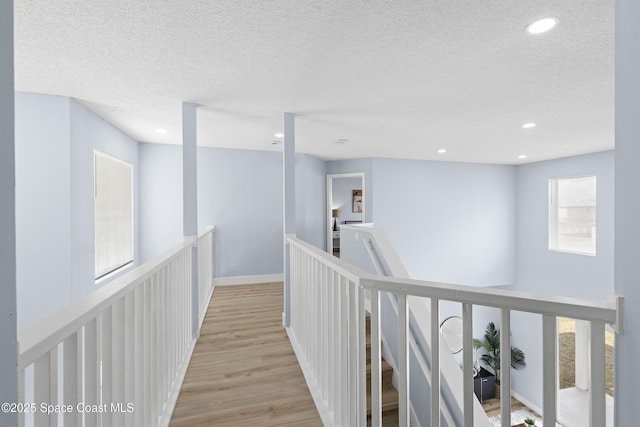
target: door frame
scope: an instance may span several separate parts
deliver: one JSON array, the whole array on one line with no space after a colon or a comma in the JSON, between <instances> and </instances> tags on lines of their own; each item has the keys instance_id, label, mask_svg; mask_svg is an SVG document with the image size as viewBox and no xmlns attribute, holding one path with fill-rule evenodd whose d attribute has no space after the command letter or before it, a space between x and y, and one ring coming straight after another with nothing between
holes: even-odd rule
<instances>
[{"instance_id":1,"label":"door frame","mask_svg":"<svg viewBox=\"0 0 640 427\"><path fill-rule=\"evenodd\" d=\"M331 254L333 253L333 241L332 237L333 225L333 219L331 215L333 207L332 205L333 193L333 179L350 178L360 178L362 185L362 210L363 222L366 222L366 201L365 180L365 172L356 172L354 173L349 173L327 174L326 179L326 196L327 194L326 204L327 208L325 213L326 217L327 230L326 251Z\"/></svg>"}]
</instances>

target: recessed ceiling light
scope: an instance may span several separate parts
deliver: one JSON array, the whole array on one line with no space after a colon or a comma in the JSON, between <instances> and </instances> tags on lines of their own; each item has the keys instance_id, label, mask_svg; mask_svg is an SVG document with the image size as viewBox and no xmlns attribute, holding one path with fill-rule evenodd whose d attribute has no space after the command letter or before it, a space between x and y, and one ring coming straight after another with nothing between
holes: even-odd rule
<instances>
[{"instance_id":1,"label":"recessed ceiling light","mask_svg":"<svg viewBox=\"0 0 640 427\"><path fill-rule=\"evenodd\" d=\"M528 33L533 34L538 34L543 33L552 29L557 23L557 18L548 17L550 18L545 18L534 22L528 25L526 29Z\"/></svg>"},{"instance_id":2,"label":"recessed ceiling light","mask_svg":"<svg viewBox=\"0 0 640 427\"><path fill-rule=\"evenodd\" d=\"M284 134L282 133L276 133L274 136L277 138L283 138L284 136Z\"/></svg>"},{"instance_id":3,"label":"recessed ceiling light","mask_svg":"<svg viewBox=\"0 0 640 427\"><path fill-rule=\"evenodd\" d=\"M520 159L526 159L527 157L527 155L523 154L522 154L517 157Z\"/></svg>"},{"instance_id":4,"label":"recessed ceiling light","mask_svg":"<svg viewBox=\"0 0 640 427\"><path fill-rule=\"evenodd\" d=\"M443 154L446 153L447 150L445 149L440 149L437 151L439 154Z\"/></svg>"},{"instance_id":5,"label":"recessed ceiling light","mask_svg":"<svg viewBox=\"0 0 640 427\"><path fill-rule=\"evenodd\" d=\"M525 129L529 129L535 127L536 127L536 123L526 123L521 126Z\"/></svg>"},{"instance_id":6,"label":"recessed ceiling light","mask_svg":"<svg viewBox=\"0 0 640 427\"><path fill-rule=\"evenodd\" d=\"M157 130L156 128L156 133L161 134L166 134L167 132L167 130L163 128L158 128Z\"/></svg>"}]
</instances>

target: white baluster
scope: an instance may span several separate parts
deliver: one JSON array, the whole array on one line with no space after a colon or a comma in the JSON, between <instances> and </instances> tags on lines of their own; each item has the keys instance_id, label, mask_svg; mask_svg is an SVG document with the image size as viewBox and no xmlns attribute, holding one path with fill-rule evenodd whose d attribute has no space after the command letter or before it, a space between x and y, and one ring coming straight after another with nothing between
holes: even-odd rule
<instances>
[{"instance_id":1,"label":"white baluster","mask_svg":"<svg viewBox=\"0 0 640 427\"><path fill-rule=\"evenodd\" d=\"M143 407L141 408L144 412L144 426L153 426L152 410L151 401L155 391L152 387L152 361L155 355L152 350L152 329L151 325L152 319L151 294L151 279L147 279L144 284L144 309L143 326L144 330L142 338L144 343L143 372L144 383L143 402Z\"/></svg>"},{"instance_id":2,"label":"white baluster","mask_svg":"<svg viewBox=\"0 0 640 427\"><path fill-rule=\"evenodd\" d=\"M357 371L358 375L357 381L358 387L357 397L359 402L359 415L358 420L361 426L367 423L367 414L366 383L366 314L365 303L364 288L358 285L357 288L357 323L358 328L357 332L358 340L358 367Z\"/></svg>"},{"instance_id":3,"label":"white baluster","mask_svg":"<svg viewBox=\"0 0 640 427\"><path fill-rule=\"evenodd\" d=\"M406 294L398 293L398 383L399 405L399 414L400 426L409 426L409 373L409 353L408 326L409 318L407 298Z\"/></svg>"},{"instance_id":4,"label":"white baluster","mask_svg":"<svg viewBox=\"0 0 640 427\"><path fill-rule=\"evenodd\" d=\"M439 300L436 298L431 298L430 304L431 306L431 335L431 394L431 427L440 427L440 355L439 304Z\"/></svg>"},{"instance_id":5,"label":"white baluster","mask_svg":"<svg viewBox=\"0 0 640 427\"><path fill-rule=\"evenodd\" d=\"M328 350L328 335L329 333L327 329L328 324L327 287L326 279L327 275L327 268L322 264L321 269L320 298L320 336L321 342L320 346L321 368L321 383L322 397L325 402L328 398L328 381L329 359L327 354Z\"/></svg>"},{"instance_id":6,"label":"white baluster","mask_svg":"<svg viewBox=\"0 0 640 427\"><path fill-rule=\"evenodd\" d=\"M101 353L101 396L100 403L109 407L110 403L113 402L112 398L113 378L115 373L113 367L113 350L112 309L108 307L102 314L100 320L101 325L100 329ZM98 415L102 420L102 425L112 425L112 414L109 410Z\"/></svg>"},{"instance_id":7,"label":"white baluster","mask_svg":"<svg viewBox=\"0 0 640 427\"><path fill-rule=\"evenodd\" d=\"M124 303L124 354L124 394L123 399L125 404L133 403L135 406L135 347L135 291L125 296ZM124 417L126 427L131 427L135 426L135 419L133 414L126 414Z\"/></svg>"},{"instance_id":8,"label":"white baluster","mask_svg":"<svg viewBox=\"0 0 640 427\"><path fill-rule=\"evenodd\" d=\"M356 293L355 284L349 280L348 285L348 332L349 336L348 341L348 357L349 391L349 425L355 426L359 424L357 416L358 412L357 387L358 389L357 356L358 349L357 330L357 318Z\"/></svg>"},{"instance_id":9,"label":"white baluster","mask_svg":"<svg viewBox=\"0 0 640 427\"><path fill-rule=\"evenodd\" d=\"M340 292L341 328L341 358L340 362L341 366L341 372L340 377L343 382L343 388L341 388L341 412L342 416L341 425L347 425L350 421L349 390L348 385L344 387L344 379L348 378L349 368L348 364L349 362L348 356L349 352L348 341L349 337L348 328L349 323L348 310L348 282L346 278L340 275L339 294Z\"/></svg>"},{"instance_id":10,"label":"white baluster","mask_svg":"<svg viewBox=\"0 0 640 427\"><path fill-rule=\"evenodd\" d=\"M381 348L380 325L380 306L379 291L372 288L370 297L371 301L370 326L371 330L371 403L372 427L381 427L382 419L382 397L381 390L382 386L381 369Z\"/></svg>"},{"instance_id":11,"label":"white baluster","mask_svg":"<svg viewBox=\"0 0 640 427\"><path fill-rule=\"evenodd\" d=\"M63 345L63 403L66 405L72 405L75 411L65 412L63 418L65 427L71 427L80 425L80 414L75 410L78 402L80 402L80 395L82 388L81 377L81 366L78 362L81 355L79 348L79 337L80 333L76 332L64 340Z\"/></svg>"},{"instance_id":12,"label":"white baluster","mask_svg":"<svg viewBox=\"0 0 640 427\"><path fill-rule=\"evenodd\" d=\"M463 390L464 394L463 399L463 405L464 427L473 427L474 423L474 379L472 374L473 364L473 346L472 342L473 324L472 314L473 312L471 304L465 303L463 307Z\"/></svg>"},{"instance_id":13,"label":"white baluster","mask_svg":"<svg viewBox=\"0 0 640 427\"><path fill-rule=\"evenodd\" d=\"M42 403L49 405L53 403L51 397L52 384L51 383L51 352L47 352L36 360L34 363L34 400L38 406L38 410ZM34 413L35 426L48 426L49 424L50 416L45 412L39 410Z\"/></svg>"},{"instance_id":14,"label":"white baluster","mask_svg":"<svg viewBox=\"0 0 640 427\"><path fill-rule=\"evenodd\" d=\"M160 384L159 386L161 394L159 401L159 409L161 414L163 406L170 391L171 384L169 376L168 363L168 353L170 349L168 345L168 330L167 315L169 307L169 303L167 300L167 283L168 277L167 266L164 266L159 273L158 305L159 303L159 345L158 349L159 353L159 368ZM200 305L198 305L198 323L200 320Z\"/></svg>"},{"instance_id":15,"label":"white baluster","mask_svg":"<svg viewBox=\"0 0 640 427\"><path fill-rule=\"evenodd\" d=\"M88 405L98 405L99 372L98 333L97 320L94 318L85 325L84 330L84 377L85 381L84 394L84 403ZM85 427L97 427L97 417L96 413L90 412L85 412L84 417Z\"/></svg>"},{"instance_id":16,"label":"white baluster","mask_svg":"<svg viewBox=\"0 0 640 427\"><path fill-rule=\"evenodd\" d=\"M134 295L134 304L135 308L134 313L135 322L134 329L134 372L135 382L134 397L135 410L134 414L135 426L144 425L145 409L145 368L146 362L145 358L146 354L145 345L145 329L144 325L145 317L145 295L144 284L136 288Z\"/></svg>"},{"instance_id":17,"label":"white baluster","mask_svg":"<svg viewBox=\"0 0 640 427\"><path fill-rule=\"evenodd\" d=\"M336 340L338 333L336 322L336 302L334 286L335 286L335 274L330 268L327 273L327 291L328 305L327 309L328 321L328 345L327 347L328 353L327 357L329 362L328 394L329 412L333 413L333 422L336 423L336 408L337 404L336 395L336 386L337 382L336 369L337 354L336 349Z\"/></svg>"},{"instance_id":18,"label":"white baluster","mask_svg":"<svg viewBox=\"0 0 640 427\"><path fill-rule=\"evenodd\" d=\"M112 403L122 406L125 402L125 324L124 326L125 314L124 299L120 299L119 301L115 302L112 308L112 389L110 401L103 402L109 405ZM124 417L118 406L116 406L113 412L109 409L112 420L112 425L124 426Z\"/></svg>"},{"instance_id":19,"label":"white baluster","mask_svg":"<svg viewBox=\"0 0 640 427\"><path fill-rule=\"evenodd\" d=\"M511 427L511 411L511 362L510 319L510 310L502 308L501 313L500 351L502 355L510 355L507 357L502 357L500 364L501 416L501 420L502 427Z\"/></svg>"},{"instance_id":20,"label":"white baluster","mask_svg":"<svg viewBox=\"0 0 640 427\"><path fill-rule=\"evenodd\" d=\"M606 388L605 379L605 327L604 322L592 321L590 325L590 374L591 384L589 392L589 403L590 427L606 426L606 399L605 392Z\"/></svg>"},{"instance_id":21,"label":"white baluster","mask_svg":"<svg viewBox=\"0 0 640 427\"><path fill-rule=\"evenodd\" d=\"M151 330L150 355L147 361L151 366L151 386L150 390L151 398L151 411L152 419L151 425L157 425L157 418L161 404L160 380L159 363L160 359L160 355L158 351L159 347L159 338L160 334L159 327L159 313L160 309L159 304L159 275L157 271L152 277L150 288L150 293L151 315L150 322Z\"/></svg>"},{"instance_id":22,"label":"white baluster","mask_svg":"<svg viewBox=\"0 0 640 427\"><path fill-rule=\"evenodd\" d=\"M557 322L555 316L543 315L543 409L543 424L554 426L557 421L557 402L556 398L557 382L556 356L557 350Z\"/></svg>"}]
</instances>

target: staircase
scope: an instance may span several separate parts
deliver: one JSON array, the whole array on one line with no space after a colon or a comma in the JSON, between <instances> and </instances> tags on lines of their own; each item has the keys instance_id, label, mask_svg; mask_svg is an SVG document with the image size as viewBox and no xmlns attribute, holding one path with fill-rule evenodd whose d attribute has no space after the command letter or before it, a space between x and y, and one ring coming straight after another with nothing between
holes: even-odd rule
<instances>
[{"instance_id":1,"label":"staircase","mask_svg":"<svg viewBox=\"0 0 640 427\"><path fill-rule=\"evenodd\" d=\"M394 427L399 425L399 400L398 393L392 384L393 370L392 366L382 358L381 360L382 382L382 426L392 426ZM366 351L367 363L366 367L367 377L367 425L371 426L371 347L370 324L370 319L367 315L366 326Z\"/></svg>"}]
</instances>

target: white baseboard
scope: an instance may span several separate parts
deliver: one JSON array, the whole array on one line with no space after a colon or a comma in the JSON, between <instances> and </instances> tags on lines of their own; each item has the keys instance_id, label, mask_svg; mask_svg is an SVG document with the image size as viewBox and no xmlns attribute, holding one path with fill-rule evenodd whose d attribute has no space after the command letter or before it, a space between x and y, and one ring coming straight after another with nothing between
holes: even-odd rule
<instances>
[{"instance_id":1,"label":"white baseboard","mask_svg":"<svg viewBox=\"0 0 640 427\"><path fill-rule=\"evenodd\" d=\"M248 276L242 276L224 277L214 278L214 286L225 286L238 285L257 284L279 282L283 282L284 278L282 272L277 274L258 275Z\"/></svg>"},{"instance_id":2,"label":"white baseboard","mask_svg":"<svg viewBox=\"0 0 640 427\"><path fill-rule=\"evenodd\" d=\"M512 389L511 392L512 397L514 397L530 409L534 411L539 414L542 414L542 410L536 405L531 402Z\"/></svg>"}]
</instances>

